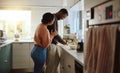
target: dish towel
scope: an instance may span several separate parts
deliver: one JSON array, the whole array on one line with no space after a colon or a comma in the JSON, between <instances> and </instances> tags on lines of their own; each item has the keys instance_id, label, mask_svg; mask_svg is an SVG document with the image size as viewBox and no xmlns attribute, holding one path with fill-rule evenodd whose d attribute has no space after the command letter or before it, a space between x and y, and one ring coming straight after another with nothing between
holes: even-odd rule
<instances>
[{"instance_id":1,"label":"dish towel","mask_svg":"<svg viewBox=\"0 0 120 73\"><path fill-rule=\"evenodd\" d=\"M93 27L88 29L86 39L85 55L85 59L84 63L85 61L84 68L84 73L118 73L114 71L116 71L119 69L115 69L115 64L113 63L119 63L114 61L119 61L116 58L116 56L120 54L117 54L116 47L116 45L117 41L116 43L118 32L118 26L114 25L102 25L104 26ZM118 41L120 41L119 39Z\"/></svg>"},{"instance_id":2,"label":"dish towel","mask_svg":"<svg viewBox=\"0 0 120 73\"><path fill-rule=\"evenodd\" d=\"M47 52L47 58L46 65L46 69L45 73L57 73L57 71L60 60L59 52L58 51L59 47L56 45L52 44L48 47Z\"/></svg>"}]
</instances>

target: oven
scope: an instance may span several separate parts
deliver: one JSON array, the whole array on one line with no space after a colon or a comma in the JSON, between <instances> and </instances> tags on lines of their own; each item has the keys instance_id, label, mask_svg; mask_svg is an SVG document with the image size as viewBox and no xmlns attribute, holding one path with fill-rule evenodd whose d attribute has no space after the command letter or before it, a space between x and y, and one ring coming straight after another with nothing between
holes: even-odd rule
<instances>
[{"instance_id":1,"label":"oven","mask_svg":"<svg viewBox=\"0 0 120 73\"><path fill-rule=\"evenodd\" d=\"M120 69L119 71L120 65L120 48L119 44L120 40L120 28L119 30L120 22L120 0L109 0L107 1L102 3L95 6L90 9L90 18L89 18L87 23L89 28L88 27L87 34L88 36L86 37L87 41L85 50L86 52L84 64L84 69L85 73L116 73L120 73ZM112 47L113 45L114 47L114 48ZM114 33L116 34L113 34Z\"/></svg>"},{"instance_id":2,"label":"oven","mask_svg":"<svg viewBox=\"0 0 120 73\"><path fill-rule=\"evenodd\" d=\"M83 66L79 63L76 61L75 62L75 73L83 73Z\"/></svg>"},{"instance_id":3,"label":"oven","mask_svg":"<svg viewBox=\"0 0 120 73\"><path fill-rule=\"evenodd\" d=\"M91 14L89 22L89 25L95 25L106 24L110 24L108 23L112 24L116 23L114 24L118 23L116 24L120 23L120 0L109 0L107 1L102 3L95 6L90 9L90 13L91 11L90 15Z\"/></svg>"}]
</instances>

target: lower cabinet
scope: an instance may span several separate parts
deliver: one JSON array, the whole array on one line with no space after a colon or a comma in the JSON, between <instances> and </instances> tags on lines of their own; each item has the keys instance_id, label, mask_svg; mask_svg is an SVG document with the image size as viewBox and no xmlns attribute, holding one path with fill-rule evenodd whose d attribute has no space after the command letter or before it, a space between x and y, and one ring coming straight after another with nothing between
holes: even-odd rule
<instances>
[{"instance_id":1,"label":"lower cabinet","mask_svg":"<svg viewBox=\"0 0 120 73\"><path fill-rule=\"evenodd\" d=\"M12 55L11 50L11 44L7 45L3 47L0 48L0 73L9 73L10 69L12 68L12 64L11 66L12 62L12 58L11 53Z\"/></svg>"},{"instance_id":2,"label":"lower cabinet","mask_svg":"<svg viewBox=\"0 0 120 73\"><path fill-rule=\"evenodd\" d=\"M74 60L71 55L69 55L66 51L62 50L61 49L61 54L60 67L60 73L75 73L75 65Z\"/></svg>"},{"instance_id":3,"label":"lower cabinet","mask_svg":"<svg viewBox=\"0 0 120 73\"><path fill-rule=\"evenodd\" d=\"M13 46L12 51L12 57L13 55L12 62L12 68L15 69L26 69L33 68L33 62L30 55L32 49L34 44L33 42L16 42L18 43L13 43L12 46Z\"/></svg>"},{"instance_id":4,"label":"lower cabinet","mask_svg":"<svg viewBox=\"0 0 120 73\"><path fill-rule=\"evenodd\" d=\"M30 67L29 66L29 55L30 57L29 52L29 43L13 43L12 46L13 46L12 51L12 58L13 56L12 61L12 68L15 69L22 69Z\"/></svg>"},{"instance_id":5,"label":"lower cabinet","mask_svg":"<svg viewBox=\"0 0 120 73\"><path fill-rule=\"evenodd\" d=\"M28 67L33 68L34 66L34 64L32 58L30 56L29 60L30 66ZM34 43L32 42L31 41L29 46L29 50L30 54L32 49L33 49Z\"/></svg>"}]
</instances>

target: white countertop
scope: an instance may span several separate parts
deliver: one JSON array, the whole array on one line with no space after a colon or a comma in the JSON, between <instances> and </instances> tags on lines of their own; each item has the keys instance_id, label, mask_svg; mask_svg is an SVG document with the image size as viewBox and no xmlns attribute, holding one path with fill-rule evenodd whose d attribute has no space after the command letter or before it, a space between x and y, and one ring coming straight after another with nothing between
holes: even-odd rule
<instances>
[{"instance_id":1,"label":"white countertop","mask_svg":"<svg viewBox=\"0 0 120 73\"><path fill-rule=\"evenodd\" d=\"M33 43L35 41L31 40L21 40L17 41L13 40L7 40L3 42L0 43L4 43L0 45L0 48L12 43Z\"/></svg>"},{"instance_id":2,"label":"white countertop","mask_svg":"<svg viewBox=\"0 0 120 73\"><path fill-rule=\"evenodd\" d=\"M0 48L12 43L14 42L11 40L7 40L3 42L1 42L2 44L1 43Z\"/></svg>"},{"instance_id":3,"label":"white countertop","mask_svg":"<svg viewBox=\"0 0 120 73\"><path fill-rule=\"evenodd\" d=\"M67 52L78 62L82 65L84 64L84 53L82 52L78 52L75 50L71 50L69 46L65 45L59 45Z\"/></svg>"}]
</instances>

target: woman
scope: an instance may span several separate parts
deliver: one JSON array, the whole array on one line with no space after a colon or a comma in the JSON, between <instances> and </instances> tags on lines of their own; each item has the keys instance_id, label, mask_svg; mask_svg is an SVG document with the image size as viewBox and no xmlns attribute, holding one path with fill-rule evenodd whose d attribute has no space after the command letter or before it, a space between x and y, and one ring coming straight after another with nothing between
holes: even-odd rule
<instances>
[{"instance_id":1,"label":"woman","mask_svg":"<svg viewBox=\"0 0 120 73\"><path fill-rule=\"evenodd\" d=\"M45 13L43 16L41 21L42 23L38 25L38 26L35 32L34 38L34 42L35 44L32 50L31 55L32 58L34 63L34 73L41 73L42 71L43 66L46 61L46 48L51 44L52 40L54 37L55 36L57 35L57 31L55 29L54 33L53 31L49 32L49 30L47 28L48 25L52 25L55 20L55 18L53 14L49 13Z\"/></svg>"}]
</instances>

